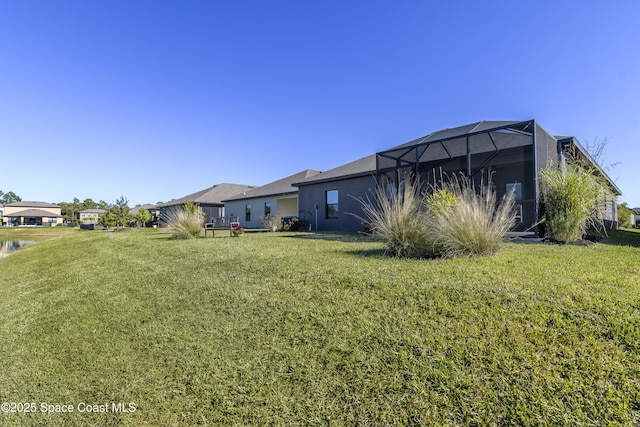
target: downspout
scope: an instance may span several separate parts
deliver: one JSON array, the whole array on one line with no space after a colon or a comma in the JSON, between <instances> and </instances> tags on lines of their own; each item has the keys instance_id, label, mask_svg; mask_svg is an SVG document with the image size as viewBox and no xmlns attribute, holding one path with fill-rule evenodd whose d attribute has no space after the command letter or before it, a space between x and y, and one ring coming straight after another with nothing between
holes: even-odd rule
<instances>
[{"instance_id":1,"label":"downspout","mask_svg":"<svg viewBox=\"0 0 640 427\"><path fill-rule=\"evenodd\" d=\"M535 120L532 120L532 143L533 165L534 172L533 176L534 184L534 220L536 225L534 229L536 234L539 238L539 229L538 224L540 219L539 216L540 209L539 208L539 183L538 174L539 172L538 167L537 144L537 138L536 125Z\"/></svg>"},{"instance_id":2,"label":"downspout","mask_svg":"<svg viewBox=\"0 0 640 427\"><path fill-rule=\"evenodd\" d=\"M420 189L420 183L419 164L419 153L418 146L416 146L415 149L415 172L416 188Z\"/></svg>"},{"instance_id":3,"label":"downspout","mask_svg":"<svg viewBox=\"0 0 640 427\"><path fill-rule=\"evenodd\" d=\"M467 134L466 139L466 147L467 153L466 151L467 167L467 183L470 187L471 185L471 175L472 177L471 170L471 163L470 142L469 137Z\"/></svg>"}]
</instances>

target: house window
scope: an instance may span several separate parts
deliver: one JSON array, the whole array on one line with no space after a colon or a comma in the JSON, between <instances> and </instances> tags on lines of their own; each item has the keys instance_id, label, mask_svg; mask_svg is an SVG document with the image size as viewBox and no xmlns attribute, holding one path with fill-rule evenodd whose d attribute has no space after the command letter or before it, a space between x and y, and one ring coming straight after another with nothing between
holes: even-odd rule
<instances>
[{"instance_id":1,"label":"house window","mask_svg":"<svg viewBox=\"0 0 640 427\"><path fill-rule=\"evenodd\" d=\"M338 190L330 190L326 192L326 218L338 218L339 207L338 198Z\"/></svg>"},{"instance_id":2,"label":"house window","mask_svg":"<svg viewBox=\"0 0 640 427\"><path fill-rule=\"evenodd\" d=\"M515 200L522 200L522 183L509 183L507 184L506 185L506 191L507 195L511 195L513 196Z\"/></svg>"},{"instance_id":3,"label":"house window","mask_svg":"<svg viewBox=\"0 0 640 427\"><path fill-rule=\"evenodd\" d=\"M245 204L245 221L251 221L251 204L247 204L246 206Z\"/></svg>"},{"instance_id":4,"label":"house window","mask_svg":"<svg viewBox=\"0 0 640 427\"><path fill-rule=\"evenodd\" d=\"M264 205L264 213L265 217L269 215L271 215L271 204L270 202L266 202Z\"/></svg>"}]
</instances>

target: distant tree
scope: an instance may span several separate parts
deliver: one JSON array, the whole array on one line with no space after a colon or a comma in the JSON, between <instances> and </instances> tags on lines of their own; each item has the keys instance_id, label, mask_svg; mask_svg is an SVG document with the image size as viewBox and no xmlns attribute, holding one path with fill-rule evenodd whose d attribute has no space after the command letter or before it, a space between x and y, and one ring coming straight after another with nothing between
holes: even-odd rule
<instances>
[{"instance_id":1,"label":"distant tree","mask_svg":"<svg viewBox=\"0 0 640 427\"><path fill-rule=\"evenodd\" d=\"M102 200L100 200L97 205L97 207L98 209L107 210L109 209L109 205L106 201Z\"/></svg>"},{"instance_id":2,"label":"distant tree","mask_svg":"<svg viewBox=\"0 0 640 427\"><path fill-rule=\"evenodd\" d=\"M623 203L617 205L618 209L618 218L619 226L628 228L632 227L633 223L634 211L628 207L627 202L623 202Z\"/></svg>"},{"instance_id":3,"label":"distant tree","mask_svg":"<svg viewBox=\"0 0 640 427\"><path fill-rule=\"evenodd\" d=\"M95 209L97 208L97 204L90 198L86 198L82 203L82 210L91 209Z\"/></svg>"},{"instance_id":4,"label":"distant tree","mask_svg":"<svg viewBox=\"0 0 640 427\"><path fill-rule=\"evenodd\" d=\"M8 204L18 202L23 200L13 192L9 191L11 192L4 193L0 192L1 197L0 199L0 203L4 204Z\"/></svg>"},{"instance_id":5,"label":"distant tree","mask_svg":"<svg viewBox=\"0 0 640 427\"><path fill-rule=\"evenodd\" d=\"M98 223L106 227L106 228L110 228L116 226L117 222L116 216L114 214L111 210L108 210L104 213L100 214L98 219Z\"/></svg>"},{"instance_id":6,"label":"distant tree","mask_svg":"<svg viewBox=\"0 0 640 427\"><path fill-rule=\"evenodd\" d=\"M123 226L128 223L131 219L131 215L129 214L128 199L123 196L121 196L116 202L114 206L111 207L110 211L112 211L116 218L116 226Z\"/></svg>"},{"instance_id":7,"label":"distant tree","mask_svg":"<svg viewBox=\"0 0 640 427\"><path fill-rule=\"evenodd\" d=\"M136 221L137 221L142 224L142 227L145 227L145 224L150 221L152 217L150 212L144 208L140 208L138 214L134 217Z\"/></svg>"},{"instance_id":8,"label":"distant tree","mask_svg":"<svg viewBox=\"0 0 640 427\"><path fill-rule=\"evenodd\" d=\"M61 213L64 218L66 222L73 222L77 221L79 216L79 212L83 209L79 199L75 197L71 203L67 202L59 202L58 204L61 208Z\"/></svg>"}]
</instances>

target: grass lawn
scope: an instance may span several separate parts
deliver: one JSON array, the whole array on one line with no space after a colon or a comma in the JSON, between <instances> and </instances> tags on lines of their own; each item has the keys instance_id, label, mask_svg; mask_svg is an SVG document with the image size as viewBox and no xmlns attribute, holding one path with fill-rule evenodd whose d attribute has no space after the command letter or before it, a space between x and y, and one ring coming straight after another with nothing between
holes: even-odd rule
<instances>
[{"instance_id":1,"label":"grass lawn","mask_svg":"<svg viewBox=\"0 0 640 427\"><path fill-rule=\"evenodd\" d=\"M121 232L77 231L31 245L0 261L0 402L36 403L36 413L0 413L0 425L322 425L639 425L640 413L640 232L618 231L606 242L585 247L538 244L507 244L495 258L424 261L385 258L379 240L344 234L247 233L241 238L220 237L194 240L172 240L156 229ZM73 413L41 413L48 405L72 405Z\"/></svg>"}]
</instances>

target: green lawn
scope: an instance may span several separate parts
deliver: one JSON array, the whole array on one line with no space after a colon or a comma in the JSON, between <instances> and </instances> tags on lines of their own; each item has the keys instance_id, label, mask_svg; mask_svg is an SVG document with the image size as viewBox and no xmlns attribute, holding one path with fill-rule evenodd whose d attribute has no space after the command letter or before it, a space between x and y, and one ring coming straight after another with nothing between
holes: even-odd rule
<instances>
[{"instance_id":1,"label":"green lawn","mask_svg":"<svg viewBox=\"0 0 640 427\"><path fill-rule=\"evenodd\" d=\"M423 425L632 425L640 423L640 232L616 232L607 242L585 247L538 244L507 244L495 258L424 261L385 258L380 241L348 234L247 233L241 238L220 237L194 240L171 240L159 230L136 230L124 232L77 231L31 245L0 261L0 402L36 403L36 413L0 413L0 425ZM41 413L42 405L72 405L73 413ZM91 408L110 412L87 414L85 405L105 405ZM130 408L135 412L114 412L112 404Z\"/></svg>"}]
</instances>

